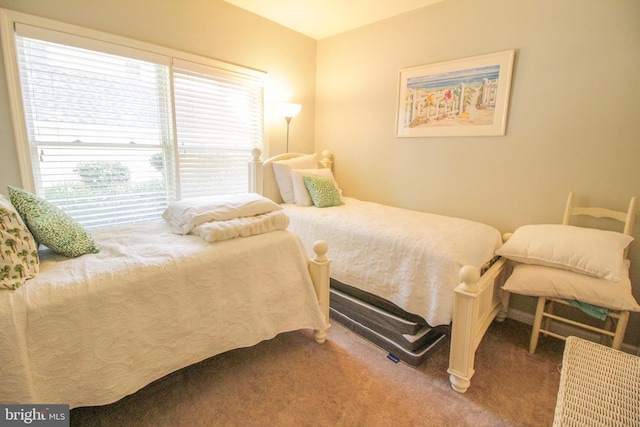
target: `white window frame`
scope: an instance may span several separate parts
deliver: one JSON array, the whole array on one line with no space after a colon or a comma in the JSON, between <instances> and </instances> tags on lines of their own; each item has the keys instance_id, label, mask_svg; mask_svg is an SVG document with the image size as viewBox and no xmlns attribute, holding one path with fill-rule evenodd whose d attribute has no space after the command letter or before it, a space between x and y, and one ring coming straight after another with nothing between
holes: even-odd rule
<instances>
[{"instance_id":1,"label":"white window frame","mask_svg":"<svg viewBox=\"0 0 640 427\"><path fill-rule=\"evenodd\" d=\"M15 39L15 31L16 25L24 24L84 38L95 44L108 43L112 53L128 56L127 51L135 48L137 60L146 58L139 56L140 52L146 52L151 57L164 56L171 63L175 60L184 61L264 79L265 87L267 76L266 72L237 65L145 42L44 18L5 9L0 9L0 33L7 77L9 98L11 107L11 117L23 189L36 192L26 121L23 113L24 107L21 90L19 69ZM263 120L263 151L268 152L268 142L266 128L266 120ZM263 103L262 117L266 117ZM121 52L118 47L122 48Z\"/></svg>"}]
</instances>

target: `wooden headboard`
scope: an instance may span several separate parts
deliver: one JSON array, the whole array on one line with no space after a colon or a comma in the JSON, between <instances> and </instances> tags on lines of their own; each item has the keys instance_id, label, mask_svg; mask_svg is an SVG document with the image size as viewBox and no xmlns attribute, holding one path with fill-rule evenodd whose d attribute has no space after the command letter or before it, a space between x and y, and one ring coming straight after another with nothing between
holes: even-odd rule
<instances>
[{"instance_id":1,"label":"wooden headboard","mask_svg":"<svg viewBox=\"0 0 640 427\"><path fill-rule=\"evenodd\" d=\"M259 148L252 149L252 157L249 163L249 191L260 194L272 200L277 203L283 203L273 169L273 162L285 160L307 155L303 153L285 153L270 158L263 162L261 158L262 152ZM322 152L322 158L318 163L319 168L332 168L333 162L333 156L330 151L326 150Z\"/></svg>"}]
</instances>

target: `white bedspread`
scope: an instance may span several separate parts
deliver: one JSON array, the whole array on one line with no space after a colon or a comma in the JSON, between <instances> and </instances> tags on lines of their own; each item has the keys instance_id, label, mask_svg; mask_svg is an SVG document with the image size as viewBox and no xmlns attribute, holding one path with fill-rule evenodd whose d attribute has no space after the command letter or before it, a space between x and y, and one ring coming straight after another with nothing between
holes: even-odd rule
<instances>
[{"instance_id":1,"label":"white bedspread","mask_svg":"<svg viewBox=\"0 0 640 427\"><path fill-rule=\"evenodd\" d=\"M289 229L298 234L306 246L321 238L329 243L328 255L332 260L331 277L341 282L361 289L391 301L408 312L421 316L432 326L448 324L452 321L454 290L459 283L458 272L465 265L472 265L479 268L494 256L494 251L501 246L501 233L496 229L487 225L463 219L397 208L344 197L345 205L327 208L301 207L290 204L282 205L290 219Z\"/></svg>"},{"instance_id":2,"label":"white bedspread","mask_svg":"<svg viewBox=\"0 0 640 427\"><path fill-rule=\"evenodd\" d=\"M139 225L94 231L94 238L101 249L100 253L69 259L51 254L43 255L39 274L16 291L0 291L0 400L4 403L65 403L75 407L110 403L136 391L152 381L178 369L234 348L250 346L283 332L304 328L324 329L324 322L307 269L307 260L299 239L290 231L279 231L215 243L207 243L200 236L174 234L163 220Z\"/></svg>"}]
</instances>

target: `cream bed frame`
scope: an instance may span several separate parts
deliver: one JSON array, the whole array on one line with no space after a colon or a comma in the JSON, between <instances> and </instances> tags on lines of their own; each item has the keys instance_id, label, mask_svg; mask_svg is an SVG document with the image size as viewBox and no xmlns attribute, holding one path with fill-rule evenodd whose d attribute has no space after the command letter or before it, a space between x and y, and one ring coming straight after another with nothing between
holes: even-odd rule
<instances>
[{"instance_id":1,"label":"cream bed frame","mask_svg":"<svg viewBox=\"0 0 640 427\"><path fill-rule=\"evenodd\" d=\"M501 288L507 278L509 266L504 259L500 259L482 275L478 269L472 266L464 266L459 273L461 283L455 290L450 351L450 359L448 371L452 389L463 394L469 388L474 371L475 354L482 338L493 320L502 321L506 318L508 303L508 292L503 292ZM252 158L249 164L249 191L263 195L278 203L283 203L272 167L273 162L298 157L305 154L289 153L279 155L262 162L260 149L256 148L252 152ZM325 150L319 163L320 167L332 168L332 154Z\"/></svg>"}]
</instances>

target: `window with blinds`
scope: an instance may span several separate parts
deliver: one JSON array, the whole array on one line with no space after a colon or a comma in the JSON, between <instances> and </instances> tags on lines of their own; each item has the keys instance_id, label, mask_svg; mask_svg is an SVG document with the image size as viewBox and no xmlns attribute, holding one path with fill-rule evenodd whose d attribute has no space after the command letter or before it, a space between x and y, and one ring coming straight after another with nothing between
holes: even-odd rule
<instances>
[{"instance_id":1,"label":"window with blinds","mask_svg":"<svg viewBox=\"0 0 640 427\"><path fill-rule=\"evenodd\" d=\"M252 148L257 145L255 141L263 139L263 84L261 79L221 72L205 66L174 60L173 74L178 150L179 178L182 197L191 197L209 194L227 194L237 192L246 192L248 187L247 160Z\"/></svg>"},{"instance_id":2,"label":"window with blinds","mask_svg":"<svg viewBox=\"0 0 640 427\"><path fill-rule=\"evenodd\" d=\"M259 73L241 73L168 56L156 54L25 25L16 25L16 48L28 147L36 193L64 210L88 228L130 223L158 218L171 200L188 197L246 192L248 187L247 164L252 147L263 147L263 76Z\"/></svg>"}]
</instances>

